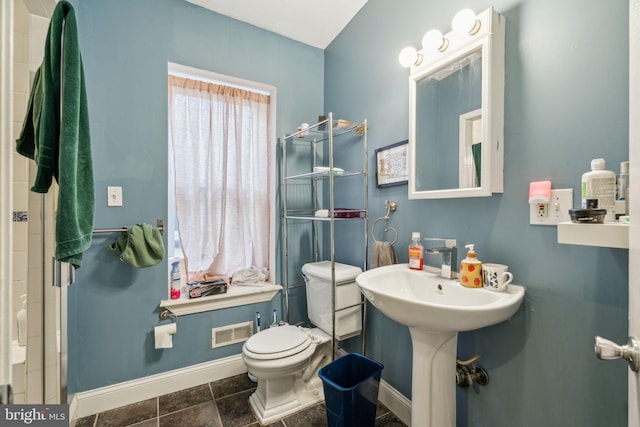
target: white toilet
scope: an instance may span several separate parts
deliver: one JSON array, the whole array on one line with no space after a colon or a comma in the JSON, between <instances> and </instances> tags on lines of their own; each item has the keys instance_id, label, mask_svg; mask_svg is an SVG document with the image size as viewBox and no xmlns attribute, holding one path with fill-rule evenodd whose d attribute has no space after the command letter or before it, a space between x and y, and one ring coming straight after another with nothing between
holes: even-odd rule
<instances>
[{"instance_id":1,"label":"white toilet","mask_svg":"<svg viewBox=\"0 0 640 427\"><path fill-rule=\"evenodd\" d=\"M267 329L254 335L246 341L243 347L242 356L250 374L258 379L257 389L249 398L250 405L261 424L267 424L324 400L322 383L317 374L319 369L331 361L331 337L316 327L311 329L287 325Z\"/></svg>"},{"instance_id":2,"label":"white toilet","mask_svg":"<svg viewBox=\"0 0 640 427\"><path fill-rule=\"evenodd\" d=\"M305 264L302 269L307 287L307 302L309 318L318 328L311 329L287 325L270 328L257 333L248 339L243 346L242 356L250 375L258 379L257 390L249 397L250 405L255 415L263 425L287 416L324 400L322 380L318 376L319 369L330 362L332 349L331 336L331 263L323 262ZM361 272L360 268L343 264L335 263L336 297L336 308L349 307L359 301L359 292L354 278ZM361 333L361 306L336 312L336 339L341 340Z\"/></svg>"}]
</instances>

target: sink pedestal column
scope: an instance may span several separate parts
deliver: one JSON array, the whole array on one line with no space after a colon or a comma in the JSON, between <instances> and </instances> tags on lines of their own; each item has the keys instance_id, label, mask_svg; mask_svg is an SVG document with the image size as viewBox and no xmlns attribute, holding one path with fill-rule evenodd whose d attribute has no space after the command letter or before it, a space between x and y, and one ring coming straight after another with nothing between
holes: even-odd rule
<instances>
[{"instance_id":1,"label":"sink pedestal column","mask_svg":"<svg viewBox=\"0 0 640 427\"><path fill-rule=\"evenodd\" d=\"M456 427L456 392L455 377L457 342L457 333L453 332L440 333L428 332L409 327L413 346L412 381L412 427Z\"/></svg>"}]
</instances>

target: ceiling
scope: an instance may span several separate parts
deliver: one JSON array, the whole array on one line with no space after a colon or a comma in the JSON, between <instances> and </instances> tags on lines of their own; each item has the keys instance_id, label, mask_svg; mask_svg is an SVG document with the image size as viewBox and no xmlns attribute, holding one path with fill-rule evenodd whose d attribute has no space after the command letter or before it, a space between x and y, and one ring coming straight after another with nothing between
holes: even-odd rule
<instances>
[{"instance_id":1,"label":"ceiling","mask_svg":"<svg viewBox=\"0 0 640 427\"><path fill-rule=\"evenodd\" d=\"M325 49L359 11L368 0L202 0L185 0L221 14L321 49Z\"/></svg>"}]
</instances>

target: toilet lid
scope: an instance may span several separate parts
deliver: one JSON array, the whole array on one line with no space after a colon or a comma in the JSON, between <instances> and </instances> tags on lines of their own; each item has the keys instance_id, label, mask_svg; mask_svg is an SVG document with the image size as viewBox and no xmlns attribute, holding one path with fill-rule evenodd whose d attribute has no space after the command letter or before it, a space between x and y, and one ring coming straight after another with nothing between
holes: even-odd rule
<instances>
[{"instance_id":1,"label":"toilet lid","mask_svg":"<svg viewBox=\"0 0 640 427\"><path fill-rule=\"evenodd\" d=\"M274 327L260 332L254 335L245 342L245 347L248 351L257 355L267 355L280 357L284 357L295 354L306 349L312 341L311 337L295 326L285 325L284 326Z\"/></svg>"}]
</instances>

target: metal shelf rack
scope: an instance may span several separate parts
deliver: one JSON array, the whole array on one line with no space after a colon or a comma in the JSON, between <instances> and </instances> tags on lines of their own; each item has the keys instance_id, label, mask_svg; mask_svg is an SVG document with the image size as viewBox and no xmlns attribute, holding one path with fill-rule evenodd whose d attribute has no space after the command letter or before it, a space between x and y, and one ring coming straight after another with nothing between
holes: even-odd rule
<instances>
[{"instance_id":1,"label":"metal shelf rack","mask_svg":"<svg viewBox=\"0 0 640 427\"><path fill-rule=\"evenodd\" d=\"M289 322L289 290L299 286L294 284L290 278L289 227L292 221L311 221L313 229L313 262L321 261L321 252L319 240L320 228L329 224L329 253L322 258L331 262L332 342L332 353L335 358L337 347L335 325L337 312L354 307L353 305L336 310L336 284L335 265L336 261L335 240L335 227L337 222L352 221L362 226L363 250L362 270L366 271L368 255L368 180L367 121L356 123L344 120L333 120L333 113L328 113L327 118L304 129L282 137L282 176L283 226L285 309L287 322ZM361 204L356 208L345 211L336 209L335 204L336 184L346 179L357 179L352 177L361 177L363 190ZM362 169L353 171L342 170L334 166L334 152L335 144L353 144L354 142L362 145ZM288 175L287 147L299 143L305 143L309 150L311 168L307 171ZM289 208L289 187L296 182L310 182L312 207L298 208ZM364 297L360 294L360 304L362 308L362 353L365 354L366 338L366 305ZM323 217L315 215L321 202L320 198L328 205L327 216ZM320 156L327 156L328 167L321 171L316 171Z\"/></svg>"}]
</instances>

